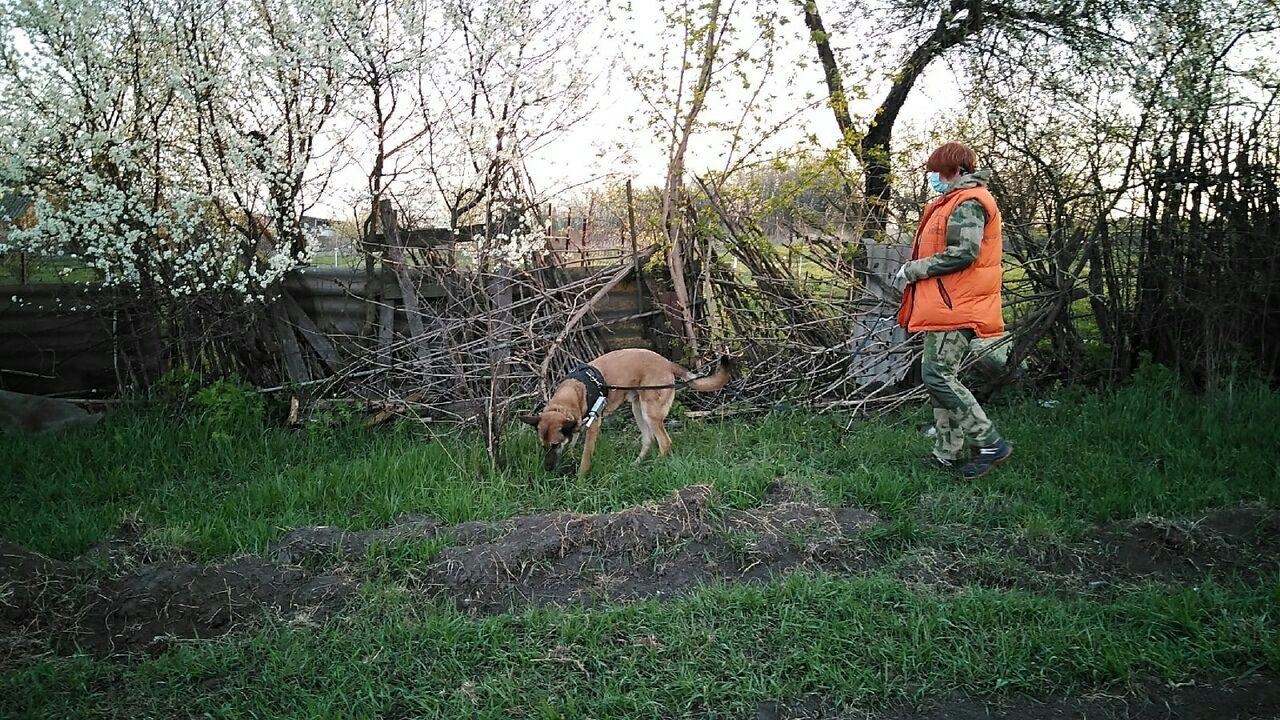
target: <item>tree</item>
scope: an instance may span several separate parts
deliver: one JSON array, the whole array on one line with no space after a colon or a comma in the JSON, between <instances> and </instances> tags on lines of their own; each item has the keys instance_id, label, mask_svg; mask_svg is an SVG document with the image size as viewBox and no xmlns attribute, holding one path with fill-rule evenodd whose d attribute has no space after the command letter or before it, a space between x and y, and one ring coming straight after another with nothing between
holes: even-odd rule
<instances>
[{"instance_id":1,"label":"tree","mask_svg":"<svg viewBox=\"0 0 1280 720\"><path fill-rule=\"evenodd\" d=\"M846 13L884 18L879 32L885 35L912 33L907 52L891 72L889 88L862 132L855 131L841 72L816 0L797 0L826 77L831 107L845 143L855 150L863 170L870 230L882 233L887 225L892 176L893 128L910 92L926 69L936 60L963 45L983 43L984 62L998 62L1012 58L1008 50L1032 38L1049 38L1070 49L1084 49L1111 38L1108 27L1119 18L1126 5L1124 0L1108 3L1063 3L1052 0L1009 0L1001 3L984 0L889 0L883 3L854 2L845 4Z\"/></svg>"},{"instance_id":2,"label":"tree","mask_svg":"<svg viewBox=\"0 0 1280 720\"><path fill-rule=\"evenodd\" d=\"M316 137L335 108L340 61L323 27L342 1L301 4L230 2L207 8L132 0L122 3L6 0L0 12L10 23L0 44L0 89L6 134L18 139L4 170L4 182L36 198L38 222L14 239L45 252L76 254L100 272L106 284L135 286L150 295L180 297L224 288L259 301L283 273L306 257L306 238L299 221Z\"/></svg>"},{"instance_id":3,"label":"tree","mask_svg":"<svg viewBox=\"0 0 1280 720\"><path fill-rule=\"evenodd\" d=\"M783 23L770 3L735 0L709 0L700 4L684 0L670 0L658 4L656 9L667 29L660 46L653 47L636 37L627 42L635 49L623 55L629 82L641 94L644 120L665 149L666 171L660 195L660 220L666 243L666 258L680 319L680 333L690 355L698 355L699 343L689 283L686 252L692 239L685 230L689 200L685 188L687 161L695 136L710 129L722 131L727 135L723 147L724 166L716 173L722 179L745 166L746 161L761 151L762 141L800 112L786 114L780 122L765 121L762 108L777 97L768 92L768 81L774 73L773 58L777 40L776 28ZM741 102L721 102L729 86L741 88L746 96ZM629 5L620 20L629 26L645 21L631 16Z\"/></svg>"},{"instance_id":4,"label":"tree","mask_svg":"<svg viewBox=\"0 0 1280 720\"><path fill-rule=\"evenodd\" d=\"M1278 289L1273 279L1280 254L1265 251L1273 245L1258 238L1278 221L1274 171L1266 168L1280 147L1280 129L1269 118L1277 101L1275 61L1255 49L1280 35L1268 2L1209 3L1188 0L1147 9L1106 52L1107 62L1082 65L1072 55L1038 52L1033 72L973 59L967 68L976 81L957 133L974 140L980 154L998 169L994 184L1006 221L1006 251L1019 262L1025 280L1005 288L1013 298L1020 336L1014 356L1029 353L1045 335L1053 351L1040 354L1042 366L1073 381L1100 369L1110 381L1123 378L1135 369L1141 352L1182 370L1201 383L1245 347L1273 373L1277 356L1256 329L1277 322L1265 312L1243 308L1269 308ZM1089 313L1072 312L1073 301L1087 299ZM1085 362L1110 355L1106 367Z\"/></svg>"}]
</instances>

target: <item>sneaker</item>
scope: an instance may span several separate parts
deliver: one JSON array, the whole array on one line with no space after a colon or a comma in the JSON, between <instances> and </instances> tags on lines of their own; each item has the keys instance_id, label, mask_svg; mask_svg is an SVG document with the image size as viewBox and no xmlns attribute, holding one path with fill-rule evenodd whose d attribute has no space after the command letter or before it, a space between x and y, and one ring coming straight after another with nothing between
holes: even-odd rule
<instances>
[{"instance_id":1,"label":"sneaker","mask_svg":"<svg viewBox=\"0 0 1280 720\"><path fill-rule=\"evenodd\" d=\"M1011 445L1003 440L999 440L995 444L979 448L971 460L960 469L961 475L966 479L977 479L987 474L997 465L1008 459L1011 455L1013 450Z\"/></svg>"},{"instance_id":2,"label":"sneaker","mask_svg":"<svg viewBox=\"0 0 1280 720\"><path fill-rule=\"evenodd\" d=\"M925 459L925 463L934 469L955 473L961 470L961 461L956 459L943 458L931 453Z\"/></svg>"}]
</instances>

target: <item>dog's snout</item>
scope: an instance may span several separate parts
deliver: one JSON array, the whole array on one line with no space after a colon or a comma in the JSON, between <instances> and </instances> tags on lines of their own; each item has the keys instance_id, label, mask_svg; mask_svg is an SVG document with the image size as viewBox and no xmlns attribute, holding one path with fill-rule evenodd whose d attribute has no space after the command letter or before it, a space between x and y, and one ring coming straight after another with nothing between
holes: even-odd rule
<instances>
[{"instance_id":1,"label":"dog's snout","mask_svg":"<svg viewBox=\"0 0 1280 720\"><path fill-rule=\"evenodd\" d=\"M563 448L562 443L558 443L546 446L544 457L544 469L548 471L554 471L559 463Z\"/></svg>"}]
</instances>

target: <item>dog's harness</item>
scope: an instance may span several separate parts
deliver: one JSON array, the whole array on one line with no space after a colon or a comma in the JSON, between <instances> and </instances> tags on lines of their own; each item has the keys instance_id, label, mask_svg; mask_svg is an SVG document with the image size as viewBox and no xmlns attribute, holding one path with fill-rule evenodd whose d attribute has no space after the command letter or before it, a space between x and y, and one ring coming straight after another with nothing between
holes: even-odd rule
<instances>
[{"instance_id":1,"label":"dog's harness","mask_svg":"<svg viewBox=\"0 0 1280 720\"><path fill-rule=\"evenodd\" d=\"M584 364L570 373L566 379L575 380L583 384L586 396L586 405L588 412L583 424L588 429L603 409L610 389L599 369L589 364Z\"/></svg>"},{"instance_id":2,"label":"dog's harness","mask_svg":"<svg viewBox=\"0 0 1280 720\"><path fill-rule=\"evenodd\" d=\"M686 384L686 380L678 380L670 384L634 386L612 386L608 385L601 371L597 368L589 364L584 364L567 375L566 379L576 380L584 385L586 396L586 405L588 412L583 424L584 428L589 428L602 413L607 400L608 393L612 390L628 391L633 390L644 390L673 389Z\"/></svg>"}]
</instances>

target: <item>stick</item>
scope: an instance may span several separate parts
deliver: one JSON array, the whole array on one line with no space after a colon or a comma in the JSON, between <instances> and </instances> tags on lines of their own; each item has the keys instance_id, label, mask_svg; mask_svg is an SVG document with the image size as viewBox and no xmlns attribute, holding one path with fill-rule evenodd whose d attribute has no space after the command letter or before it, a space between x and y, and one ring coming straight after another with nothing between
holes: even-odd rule
<instances>
[{"instance_id":1,"label":"stick","mask_svg":"<svg viewBox=\"0 0 1280 720\"><path fill-rule=\"evenodd\" d=\"M540 368L540 375L545 379L551 361L556 351L570 333L592 308L626 277L633 272L633 266L623 265L604 286L603 286L580 308L567 320L564 328L548 348L547 355ZM654 248L649 248L643 254L646 261L652 254Z\"/></svg>"}]
</instances>

